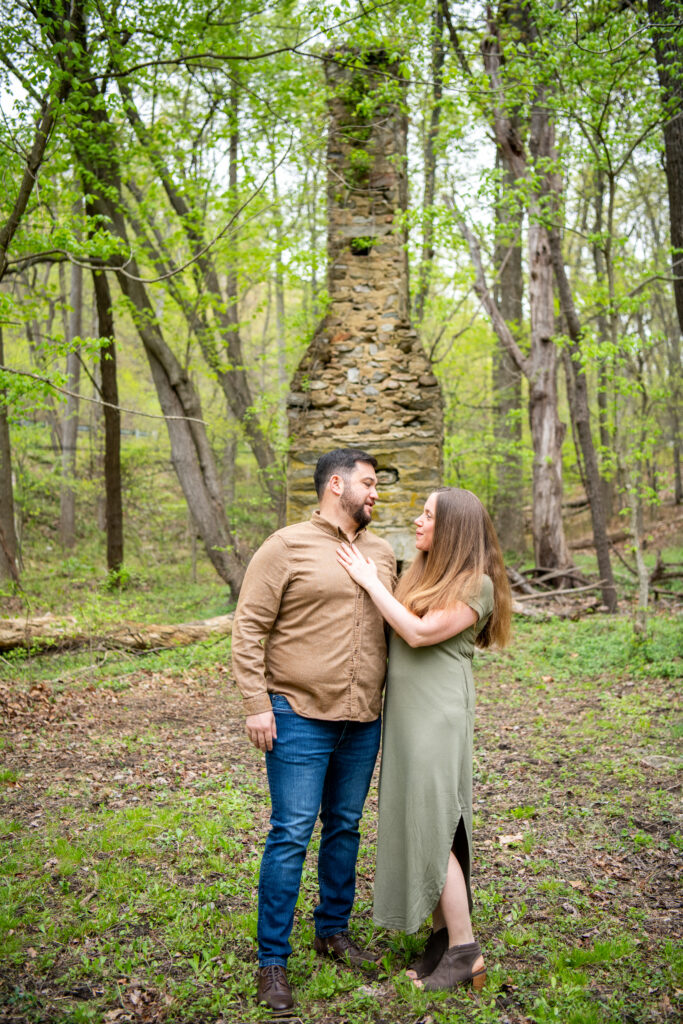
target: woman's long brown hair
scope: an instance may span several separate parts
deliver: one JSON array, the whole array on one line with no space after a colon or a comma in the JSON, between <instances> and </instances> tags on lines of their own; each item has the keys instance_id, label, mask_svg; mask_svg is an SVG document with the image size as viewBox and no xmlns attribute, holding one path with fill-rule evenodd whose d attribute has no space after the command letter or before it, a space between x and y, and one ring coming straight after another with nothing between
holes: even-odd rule
<instances>
[{"instance_id":1,"label":"woman's long brown hair","mask_svg":"<svg viewBox=\"0 0 683 1024\"><path fill-rule=\"evenodd\" d=\"M511 594L500 547L490 516L479 499L471 491L447 487L436 489L436 512L430 552L420 552L400 579L395 594L398 600L420 617L430 610L445 609L477 595L480 589L482 575L487 574L492 579L494 594L494 608L489 620L476 639L476 644L481 647L506 644L509 638L511 613Z\"/></svg>"}]
</instances>

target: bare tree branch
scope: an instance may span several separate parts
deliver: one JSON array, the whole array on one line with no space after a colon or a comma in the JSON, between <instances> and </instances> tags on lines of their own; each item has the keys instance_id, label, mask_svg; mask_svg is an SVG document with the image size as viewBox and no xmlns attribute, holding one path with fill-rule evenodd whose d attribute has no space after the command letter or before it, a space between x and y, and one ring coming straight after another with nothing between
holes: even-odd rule
<instances>
[{"instance_id":1,"label":"bare tree branch","mask_svg":"<svg viewBox=\"0 0 683 1024\"><path fill-rule=\"evenodd\" d=\"M508 325L502 315L487 283L481 257L479 242L464 218L457 209L451 197L444 193L443 200L455 218L468 245L475 272L474 288L480 300L482 306L490 317L497 335L517 367L521 372L528 376L530 372L527 358L519 347Z\"/></svg>"},{"instance_id":2,"label":"bare tree branch","mask_svg":"<svg viewBox=\"0 0 683 1024\"><path fill-rule=\"evenodd\" d=\"M207 425L203 419L186 416L155 414L145 412L116 405L94 397L88 397L81 394L77 394L55 383L47 377L30 372L16 369L0 364L0 370L14 375L26 377L37 381L66 396L75 397L83 401L87 401L100 406L104 406L137 416L167 421L172 420L179 420Z\"/></svg>"}]
</instances>

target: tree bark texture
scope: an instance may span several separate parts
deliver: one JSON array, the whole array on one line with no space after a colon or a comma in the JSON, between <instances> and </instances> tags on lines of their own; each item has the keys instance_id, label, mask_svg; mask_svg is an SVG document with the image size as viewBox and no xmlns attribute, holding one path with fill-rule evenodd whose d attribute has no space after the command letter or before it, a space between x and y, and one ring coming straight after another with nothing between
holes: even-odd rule
<instances>
[{"instance_id":1,"label":"tree bark texture","mask_svg":"<svg viewBox=\"0 0 683 1024\"><path fill-rule=\"evenodd\" d=\"M522 554L525 548L524 494L520 484L522 477L521 443L522 433L521 408L522 404L521 383L522 374L503 341L497 336L493 355L492 378L494 411L493 432L501 453L496 465L496 492L494 504L494 524L503 550ZM521 234L522 216L520 211L512 210L506 203L504 197L505 190L513 186L513 179L502 155L498 149L497 162L503 173L502 193L496 207L496 245L495 262L497 274L494 298L513 336L517 337L522 322L523 280Z\"/></svg>"},{"instance_id":2,"label":"tree bark texture","mask_svg":"<svg viewBox=\"0 0 683 1024\"><path fill-rule=\"evenodd\" d=\"M555 275L557 281L561 307L571 341L567 362L573 385L567 390L573 405L571 411L583 458L586 491L590 506L592 526L600 579L604 581L602 587L602 600L611 613L617 610L617 593L611 563L606 517L604 508L602 483L591 428L586 376L581 363L580 341L581 333L580 321L576 312L563 258L559 228L553 228L550 234Z\"/></svg>"},{"instance_id":3,"label":"tree bark texture","mask_svg":"<svg viewBox=\"0 0 683 1024\"><path fill-rule=\"evenodd\" d=\"M683 334L683 47L681 43L681 10L679 0L648 0L648 10L665 118L663 129L665 152L665 165L669 202L669 213L673 285L678 322L678 334L670 340L669 365L672 390L672 420L675 500L678 505L683 501L683 485L681 479L680 438L680 419L678 414L683 394L680 345Z\"/></svg>"},{"instance_id":4,"label":"tree bark texture","mask_svg":"<svg viewBox=\"0 0 683 1024\"><path fill-rule=\"evenodd\" d=\"M49 615L39 619L0 620L0 651L7 651L22 647L52 651L71 650L81 648L142 650L171 648L231 635L233 615L229 614L199 622L165 625L151 625L125 624L94 635L76 630L72 623L56 620Z\"/></svg>"},{"instance_id":5,"label":"tree bark texture","mask_svg":"<svg viewBox=\"0 0 683 1024\"><path fill-rule=\"evenodd\" d=\"M10 434L8 418L4 392L0 392L0 580L10 580L19 583L19 569L17 559L18 546L15 525ZM0 323L0 364L4 364L4 354L2 328Z\"/></svg>"},{"instance_id":6,"label":"tree bark texture","mask_svg":"<svg viewBox=\"0 0 683 1024\"><path fill-rule=\"evenodd\" d=\"M436 153L436 144L439 133L443 88L443 69L445 58L443 11L437 2L433 14L432 68L432 105L424 145L424 188L422 210L424 225L422 246L415 302L415 319L419 325L423 320L426 301L429 293L433 259L435 254L434 243L434 207L437 162Z\"/></svg>"},{"instance_id":7,"label":"tree bark texture","mask_svg":"<svg viewBox=\"0 0 683 1024\"><path fill-rule=\"evenodd\" d=\"M103 272L93 271L93 282L96 305L99 337L108 339L107 344L100 349L100 365L101 393L104 404L103 409L105 440L104 465L105 517L107 547L107 565L109 572L115 573L122 567L124 558L124 544L120 453L121 447L121 415L118 406L118 392L115 337L111 295L107 275Z\"/></svg>"},{"instance_id":8,"label":"tree bark texture","mask_svg":"<svg viewBox=\"0 0 683 1024\"><path fill-rule=\"evenodd\" d=\"M679 0L648 0L648 10L665 118L663 129L666 161L665 166L669 198L669 209L674 291L680 330L683 334L683 47L680 42L681 34L681 10Z\"/></svg>"},{"instance_id":9,"label":"tree bark texture","mask_svg":"<svg viewBox=\"0 0 683 1024\"><path fill-rule=\"evenodd\" d=\"M44 351L41 347L40 339L43 334L47 337L51 337L55 311L54 304L49 304L45 318L43 329L37 318L29 317L25 323L26 338L31 356L39 372L43 375L48 375L49 369ZM53 394L49 393L46 397L44 412L49 429L52 450L56 460L61 459L62 443L62 424L60 420L58 407ZM25 272L22 275L25 291L30 295L34 289L40 287L37 273L29 274ZM42 286L47 287L51 270L47 268Z\"/></svg>"},{"instance_id":10,"label":"tree bark texture","mask_svg":"<svg viewBox=\"0 0 683 1024\"><path fill-rule=\"evenodd\" d=\"M558 413L557 374L557 352L555 344L553 274L550 245L543 206L544 194L544 179L553 149L554 133L545 87L538 82L530 113L528 151L512 118L506 111L501 71L502 58L498 25L489 17L487 35L482 44L482 53L489 82L492 105L491 118L496 141L514 178L528 180L532 171L540 181L530 192L528 207L528 255L530 326L530 351L528 357L523 357L514 343L515 360L529 382L529 418L533 450L532 530L536 565L546 568L563 568L569 566L570 558L562 522L562 446L565 430ZM506 325L505 336L512 340Z\"/></svg>"},{"instance_id":11,"label":"tree bark texture","mask_svg":"<svg viewBox=\"0 0 683 1024\"><path fill-rule=\"evenodd\" d=\"M565 428L557 416L557 351L550 336L543 337L543 331L548 329L548 316L544 321L538 314L534 321L534 343L528 356L523 355L486 282L478 241L462 217L459 226L468 243L475 272L474 288L491 320L496 333L517 367L527 377L529 392L529 416L534 457L533 475L532 526L536 566L547 569L566 568L570 565L568 550L562 524L562 499L561 448ZM552 273L546 234L537 238L547 244L533 253L534 276L530 276L530 306L532 302L532 288L548 288L548 278Z\"/></svg>"},{"instance_id":12,"label":"tree bark texture","mask_svg":"<svg viewBox=\"0 0 683 1024\"><path fill-rule=\"evenodd\" d=\"M562 476L562 446L566 429L558 414L557 371L557 350L554 342L553 273L547 228L540 224L531 222L528 229L529 245L529 298L531 341L529 385L529 418L533 451L533 483L532 528L536 566L544 568L563 568L571 563L563 529L562 510L563 485Z\"/></svg>"},{"instance_id":13,"label":"tree bark texture","mask_svg":"<svg viewBox=\"0 0 683 1024\"><path fill-rule=\"evenodd\" d=\"M633 538L633 550L636 566L638 585L638 597L637 604L634 610L634 629L637 634L644 636L647 630L649 594L649 573L644 559L645 537L643 502L641 494L641 467L637 467L634 474L635 482L627 470L626 476L629 481L629 511L631 530Z\"/></svg>"},{"instance_id":14,"label":"tree bark texture","mask_svg":"<svg viewBox=\"0 0 683 1024\"><path fill-rule=\"evenodd\" d=\"M591 246L597 282L604 287L607 277L606 263L602 240L604 196L605 187L603 170L599 168L596 174L594 240ZM610 384L607 363L604 356L597 356L597 398L600 445L603 459L612 446L609 425L608 397ZM613 485L601 468L601 488L606 520L611 518L614 500ZM598 336L605 346L610 339L610 331L606 312L602 302L598 308L596 318Z\"/></svg>"},{"instance_id":15,"label":"tree bark texture","mask_svg":"<svg viewBox=\"0 0 683 1024\"><path fill-rule=\"evenodd\" d=\"M79 417L80 355L79 346L73 347L76 339L82 336L83 286L83 268L74 262L71 266L70 299L70 309L68 327L68 339L70 347L67 357L67 386L69 393L66 397L66 407L61 432L62 437L60 503L60 538L62 546L67 549L73 548L76 541L76 496L74 486L76 470Z\"/></svg>"}]
</instances>

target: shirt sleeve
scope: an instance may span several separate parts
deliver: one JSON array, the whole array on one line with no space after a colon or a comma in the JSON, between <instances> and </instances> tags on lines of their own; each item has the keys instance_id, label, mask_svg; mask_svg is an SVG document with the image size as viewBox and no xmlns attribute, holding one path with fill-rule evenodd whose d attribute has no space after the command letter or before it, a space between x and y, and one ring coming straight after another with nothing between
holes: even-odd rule
<instances>
[{"instance_id":1,"label":"shirt sleeve","mask_svg":"<svg viewBox=\"0 0 683 1024\"><path fill-rule=\"evenodd\" d=\"M494 605L494 596L493 583L488 575L483 575L480 588L479 593L467 599L466 603L478 614L477 633L481 630L492 613Z\"/></svg>"},{"instance_id":2,"label":"shirt sleeve","mask_svg":"<svg viewBox=\"0 0 683 1024\"><path fill-rule=\"evenodd\" d=\"M234 617L232 635L232 664L235 681L243 697L246 715L258 714L272 709L267 690L265 659L266 640L278 614L282 597L289 580L289 561L287 557L287 547L282 539L274 535L265 541L253 556L247 568Z\"/></svg>"}]
</instances>

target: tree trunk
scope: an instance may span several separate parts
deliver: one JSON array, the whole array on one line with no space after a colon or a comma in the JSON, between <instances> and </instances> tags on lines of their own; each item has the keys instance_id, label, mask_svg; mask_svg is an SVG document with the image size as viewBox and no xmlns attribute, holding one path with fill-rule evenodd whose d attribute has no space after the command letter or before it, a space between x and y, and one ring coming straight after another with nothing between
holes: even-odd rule
<instances>
[{"instance_id":1,"label":"tree trunk","mask_svg":"<svg viewBox=\"0 0 683 1024\"><path fill-rule=\"evenodd\" d=\"M536 566L547 569L567 568L570 563L562 522L562 492L561 449L565 428L559 420L557 410L557 352L552 339L546 332L552 329L552 310L548 311L546 302L539 302L538 291L546 289L552 276L549 270L549 249L546 232L530 231L534 248L530 250L530 262L534 272L530 274L530 306L534 311L532 318L532 347L528 357L523 354L491 293L486 281L478 242L464 219L460 217L460 227L469 247L475 271L474 288L491 320L496 334L529 384L529 414L534 458L533 465L532 525ZM558 587L564 581L558 574ZM539 315L545 311L545 320Z\"/></svg>"},{"instance_id":2,"label":"tree trunk","mask_svg":"<svg viewBox=\"0 0 683 1024\"><path fill-rule=\"evenodd\" d=\"M683 334L683 62L683 48L681 44L680 9L680 0L648 0L648 9L665 117L663 129L666 161L665 166L669 198L669 212L675 299L680 330Z\"/></svg>"},{"instance_id":3,"label":"tree trunk","mask_svg":"<svg viewBox=\"0 0 683 1024\"><path fill-rule=\"evenodd\" d=\"M543 568L562 568L570 566L570 558L564 534L562 516L562 446L566 426L559 421L557 386L557 351L554 341L554 304L552 266L548 233L543 225L531 222L529 226L529 295L532 369L529 378L529 417L533 450L533 481L532 524L535 564Z\"/></svg>"},{"instance_id":4,"label":"tree trunk","mask_svg":"<svg viewBox=\"0 0 683 1024\"><path fill-rule=\"evenodd\" d=\"M643 502L642 491L642 466L640 464L630 471L626 468L624 473L627 484L627 494L630 522L633 541L633 551L636 564L636 571L638 583L638 594L637 601L634 611L634 632L643 637L647 632L649 592L649 574L644 558L645 539Z\"/></svg>"},{"instance_id":5,"label":"tree trunk","mask_svg":"<svg viewBox=\"0 0 683 1024\"><path fill-rule=\"evenodd\" d=\"M602 587L602 600L611 613L617 611L617 594L611 564L606 518L604 509L602 484L591 429L586 376L581 361L580 341L581 330L563 260L559 230L555 227L550 234L554 265L562 310L571 340L567 362L573 385L567 389L573 404L571 411L582 452L587 494L590 506L592 526L600 579L604 581Z\"/></svg>"},{"instance_id":6,"label":"tree trunk","mask_svg":"<svg viewBox=\"0 0 683 1024\"><path fill-rule=\"evenodd\" d=\"M524 497L520 482L522 478L521 442L522 436L521 405L521 372L501 339L497 336L493 356L492 380L493 390L493 431L500 454L496 464L496 493L494 503L494 523L503 550L520 554L524 552ZM495 262L497 273L497 284L494 288L494 298L513 336L517 337L522 322L523 280L521 236L522 220L521 212L512 212L501 194L501 202L496 203L496 245ZM515 184L508 167L504 170L503 192ZM505 168L505 159L498 149L497 163Z\"/></svg>"},{"instance_id":7,"label":"tree trunk","mask_svg":"<svg viewBox=\"0 0 683 1024\"><path fill-rule=\"evenodd\" d=\"M320 302L321 285L318 280L317 269L317 255L319 251L319 237L317 219L317 203L319 191L319 169L316 164L311 170L312 180L307 190L306 202L309 251L312 255L311 264L310 289L310 304L307 321L313 334L314 325L321 315Z\"/></svg>"},{"instance_id":8,"label":"tree trunk","mask_svg":"<svg viewBox=\"0 0 683 1024\"><path fill-rule=\"evenodd\" d=\"M522 355L497 307L494 321L515 361L527 378L529 386L529 414L533 451L532 527L536 565L546 568L565 568L571 564L562 521L562 445L566 427L559 421L557 387L557 352L554 342L554 303L552 262L544 206L546 183L554 141L554 130L545 86L537 82L530 110L528 151L521 137L514 117L506 110L506 94L501 78L502 50L498 26L491 18L489 9L487 34L482 44L482 55L490 86L492 126L496 141L514 178L528 180L533 175L534 185L530 190L528 205L528 256L530 327L530 350L528 358ZM524 5L506 7L506 15L519 33L521 25L525 34L533 36L534 28Z\"/></svg>"},{"instance_id":9,"label":"tree trunk","mask_svg":"<svg viewBox=\"0 0 683 1024\"><path fill-rule=\"evenodd\" d=\"M611 564L603 499L603 484L600 476L597 457L591 430L586 376L582 366L580 349L581 325L576 311L563 257L561 232L558 224L563 184L559 171L548 170L544 176L544 187L555 215L554 225L547 234L550 256L559 293L561 309L571 341L567 363L571 376L571 385L567 392L573 403L572 414L582 453L587 494L590 505L595 547L602 588L602 600L611 613L617 611L617 596ZM550 167L558 165L554 143L554 136L551 126L540 151Z\"/></svg>"},{"instance_id":10,"label":"tree trunk","mask_svg":"<svg viewBox=\"0 0 683 1024\"><path fill-rule=\"evenodd\" d=\"M588 489L581 445L577 430L573 411L577 406L576 390L574 372L571 366L571 355L565 347L561 354L562 362L565 372L565 383L567 395L567 399L570 415L570 422L572 438L576 459L577 470L585 493L588 496ZM586 505L590 504L586 498Z\"/></svg>"},{"instance_id":11,"label":"tree trunk","mask_svg":"<svg viewBox=\"0 0 683 1024\"><path fill-rule=\"evenodd\" d=\"M106 536L107 540L107 568L110 573L117 573L123 565L124 550L121 471L120 453L121 441L120 411L118 407L118 396L115 337L111 296L108 280L104 272L93 271L93 282L96 305L99 337L108 339L108 343L100 349L100 371L105 433L104 475Z\"/></svg>"},{"instance_id":12,"label":"tree trunk","mask_svg":"<svg viewBox=\"0 0 683 1024\"><path fill-rule=\"evenodd\" d=\"M272 175L273 195L275 207L274 216L275 238L274 271L275 305L275 327L277 356L278 420L284 436L286 436L287 422L285 400L288 381L286 362L285 309L285 295L284 272L282 253L286 245L283 230L281 212L279 208L279 197L276 168L273 160Z\"/></svg>"},{"instance_id":13,"label":"tree trunk","mask_svg":"<svg viewBox=\"0 0 683 1024\"><path fill-rule=\"evenodd\" d=\"M165 416L171 445L172 462L210 560L218 573L229 585L233 596L237 595L245 573L226 519L214 457L207 436L199 398L189 378L166 343L155 317L144 286L137 279L139 272L136 261L130 260L125 271L117 272L120 287L134 308L136 326L145 349L162 410Z\"/></svg>"},{"instance_id":14,"label":"tree trunk","mask_svg":"<svg viewBox=\"0 0 683 1024\"><path fill-rule=\"evenodd\" d=\"M131 306L136 327L146 353L169 434L172 462L210 560L218 573L228 584L234 597L238 594L243 577L244 569L226 519L214 457L206 432L199 397L189 377L165 341L134 257L115 267L119 284ZM84 179L84 193L88 196L87 213L108 225L113 235L123 243L125 252L131 252L121 208L121 179L116 157L117 148L115 135L94 85L83 85L93 96L84 116L88 119L81 132L74 134L74 143ZM88 72L85 37L79 39L84 59L80 69L86 79Z\"/></svg>"},{"instance_id":15,"label":"tree trunk","mask_svg":"<svg viewBox=\"0 0 683 1024\"><path fill-rule=\"evenodd\" d=\"M60 501L60 540L63 547L72 550L76 541L75 525L76 499L74 484L76 477L76 466L79 418L80 354L80 345L67 352L67 386L69 393L66 400L66 409L61 431L62 443ZM71 266L70 309L68 324L68 344L74 346L74 339L82 337L83 281L83 268L74 262Z\"/></svg>"},{"instance_id":16,"label":"tree trunk","mask_svg":"<svg viewBox=\"0 0 683 1024\"><path fill-rule=\"evenodd\" d=\"M273 164L272 176L275 205L275 264L274 275L275 297L275 320L277 355L278 410L278 422L282 440L286 441L287 429L286 397L288 381L286 359L285 310L285 296L284 273L282 254L286 244L282 227L281 212L278 208L279 200L277 185L276 169ZM277 519L279 528L286 524L286 490L281 487L277 507Z\"/></svg>"},{"instance_id":17,"label":"tree trunk","mask_svg":"<svg viewBox=\"0 0 683 1024\"><path fill-rule=\"evenodd\" d=\"M531 111L529 141L529 151L534 169L540 167L540 184L530 200L528 235L529 265L530 357L532 368L529 383L529 412L531 431L534 444L532 522L534 526L535 561L538 567L561 568L571 565L562 522L562 448L566 427L559 421L557 387L557 349L554 342L555 322L552 255L543 202L550 161L554 156L554 126L551 120L547 92L544 86L539 84Z\"/></svg>"},{"instance_id":18,"label":"tree trunk","mask_svg":"<svg viewBox=\"0 0 683 1024\"><path fill-rule=\"evenodd\" d=\"M55 313L55 303L50 302L46 311L43 328L37 318L28 318L25 324L26 336L30 353L40 374L44 376L49 375L49 367L45 352L46 350L41 340L43 336L47 338L51 337ZM56 460L61 460L62 444L60 409L53 394L50 392L45 396L43 413L48 423L53 454ZM37 266L29 271L22 272L21 277L28 300L40 286ZM44 290L49 290L50 277L52 268L48 265L45 270L42 286ZM68 317L64 334L68 334ZM65 288L61 291L65 296ZM62 305L66 306L66 299Z\"/></svg>"},{"instance_id":19,"label":"tree trunk","mask_svg":"<svg viewBox=\"0 0 683 1024\"><path fill-rule=\"evenodd\" d=\"M443 69L445 57L443 11L437 3L433 12L432 71L432 88L431 111L424 147L424 188L422 210L424 224L422 248L418 274L417 290L415 301L415 319L418 325L422 322L430 285L433 259L435 254L434 245L434 206L436 175L436 143L439 132L443 86Z\"/></svg>"},{"instance_id":20,"label":"tree trunk","mask_svg":"<svg viewBox=\"0 0 683 1024\"><path fill-rule=\"evenodd\" d=\"M681 465L681 410L683 406L683 376L681 368L680 332L675 325L672 330L667 332L667 360L671 392L670 419L671 428L674 486L674 499L676 504L683 504L683 485Z\"/></svg>"},{"instance_id":21,"label":"tree trunk","mask_svg":"<svg viewBox=\"0 0 683 1024\"><path fill-rule=\"evenodd\" d=\"M544 176L544 187L555 215L555 226L548 232L545 227L541 228L547 242L552 267L558 288L562 313L565 319L571 341L567 363L571 377L568 394L573 404L572 415L582 454L587 494L590 505L595 547L602 586L602 600L611 613L617 610L617 595L611 565L601 479L591 431L586 377L581 362L580 341L581 329L563 259L561 233L557 221L561 207L562 179L559 173L548 170ZM552 127L549 122L541 127L539 152L550 165L557 164Z\"/></svg>"},{"instance_id":22,"label":"tree trunk","mask_svg":"<svg viewBox=\"0 0 683 1024\"><path fill-rule=\"evenodd\" d=\"M205 316L198 311L195 315L195 330L205 359L221 385L234 418L240 423L255 457L264 486L277 508L281 499L283 487L276 466L276 455L254 411L256 405L246 371L239 328L237 275L233 268L228 269L224 295L212 255L197 227L197 219L184 197L174 183L169 169L154 144L135 106L133 95L126 83L118 80L128 119L156 172L172 207L179 218L187 239L196 255L196 278L201 292L212 299L211 313L219 326L224 355L216 343L216 333ZM233 81L230 98L233 115L234 130L230 133L228 177L234 195L237 183L237 151L239 138L237 118L238 88Z\"/></svg>"},{"instance_id":23,"label":"tree trunk","mask_svg":"<svg viewBox=\"0 0 683 1024\"><path fill-rule=\"evenodd\" d=\"M39 174L48 141L54 127L57 111L66 98L70 90L70 83L68 77L60 71L55 75L42 104L35 131L33 143L26 159L26 165L13 206L7 218L0 226L0 281L7 271L7 252L24 215ZM80 8L74 4L73 9L77 18L80 14ZM60 81L55 87L55 78Z\"/></svg>"},{"instance_id":24,"label":"tree trunk","mask_svg":"<svg viewBox=\"0 0 683 1024\"><path fill-rule=\"evenodd\" d=\"M60 622L50 614L37 619L0 620L0 651L4 652L19 648L48 651L73 650L84 647L90 650L145 650L166 649L229 636L232 630L233 614L228 614L197 622L173 624L121 624L95 634L69 631L73 624Z\"/></svg>"},{"instance_id":25,"label":"tree trunk","mask_svg":"<svg viewBox=\"0 0 683 1024\"><path fill-rule=\"evenodd\" d=\"M221 475L223 496L225 504L229 508L233 505L236 499L236 489L235 485L236 465L238 450L237 438L234 433L226 433L224 438L222 455L220 461Z\"/></svg>"},{"instance_id":26,"label":"tree trunk","mask_svg":"<svg viewBox=\"0 0 683 1024\"><path fill-rule=\"evenodd\" d=\"M59 417L53 394L49 393L45 397L44 408L43 412L49 429L52 452L56 461L61 460L62 444L62 424ZM26 337L30 354L39 373L44 376L46 375L46 362L41 353L39 340L41 333L39 321L28 319L25 325ZM44 331L48 337L50 333L49 328Z\"/></svg>"},{"instance_id":27,"label":"tree trunk","mask_svg":"<svg viewBox=\"0 0 683 1024\"><path fill-rule=\"evenodd\" d=\"M680 439L680 422L678 414L683 393L681 385L680 341L683 334L683 48L681 44L680 13L680 0L648 0L648 10L665 116L663 130L665 149L665 164L669 201L669 215L675 302L678 320L678 334L670 342L669 362L672 390L672 422L675 502L679 505L683 500L683 486L681 478Z\"/></svg>"},{"instance_id":28,"label":"tree trunk","mask_svg":"<svg viewBox=\"0 0 683 1024\"><path fill-rule=\"evenodd\" d=\"M606 458L606 454L612 447L609 425L608 400L609 377L606 358L600 354L597 359L597 398L600 445L602 451L601 462ZM604 196L604 175L602 169L598 168L596 182L594 240L592 246L593 258L597 282L603 286L607 277L605 257L602 240ZM612 480L606 477L605 473L601 472L601 489L606 521L611 519L614 500ZM603 345L607 346L610 336L606 313L601 302L598 307L596 319L598 335Z\"/></svg>"},{"instance_id":29,"label":"tree trunk","mask_svg":"<svg viewBox=\"0 0 683 1024\"><path fill-rule=\"evenodd\" d=\"M7 408L5 401L6 394L3 389L0 393L0 580L9 580L19 583L19 570L17 562L18 546L14 518L14 508L11 453L11 444ZM4 355L2 326L0 322L0 364L4 364Z\"/></svg>"}]
</instances>

